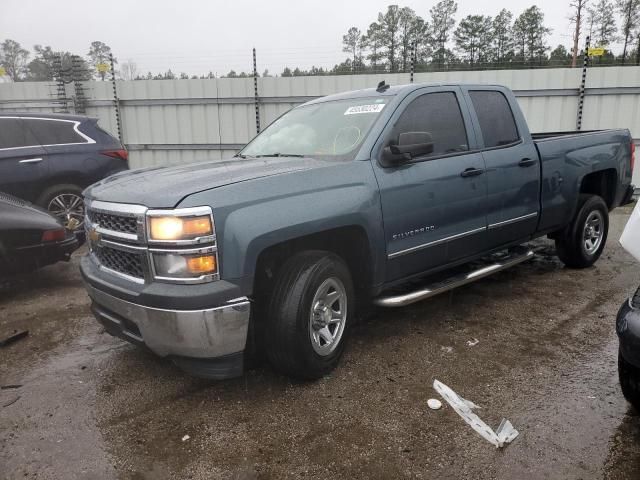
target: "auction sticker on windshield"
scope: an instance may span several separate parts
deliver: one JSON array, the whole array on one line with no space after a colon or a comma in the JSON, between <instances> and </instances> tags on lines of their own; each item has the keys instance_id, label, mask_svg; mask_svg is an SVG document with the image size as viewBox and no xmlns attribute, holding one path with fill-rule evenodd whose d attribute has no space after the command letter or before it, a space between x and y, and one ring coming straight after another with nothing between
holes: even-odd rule
<instances>
[{"instance_id":1,"label":"auction sticker on windshield","mask_svg":"<svg viewBox=\"0 0 640 480\"><path fill-rule=\"evenodd\" d=\"M379 113L384 108L385 104L372 104L368 105L361 105L349 107L345 112L344 115L358 114L365 113Z\"/></svg>"}]
</instances>

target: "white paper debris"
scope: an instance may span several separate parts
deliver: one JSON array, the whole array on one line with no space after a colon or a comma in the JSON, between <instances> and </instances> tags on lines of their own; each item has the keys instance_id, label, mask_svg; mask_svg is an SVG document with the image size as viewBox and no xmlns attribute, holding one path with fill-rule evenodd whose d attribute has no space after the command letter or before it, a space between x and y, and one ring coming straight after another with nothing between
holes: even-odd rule
<instances>
[{"instance_id":1,"label":"white paper debris","mask_svg":"<svg viewBox=\"0 0 640 480\"><path fill-rule=\"evenodd\" d=\"M463 419L469 425L484 438L498 448L503 447L515 439L519 433L508 420L503 419L496 433L474 413L471 408L478 408L472 402L468 402L457 394L450 388L437 380L434 380L433 387L450 405Z\"/></svg>"},{"instance_id":2,"label":"white paper debris","mask_svg":"<svg viewBox=\"0 0 640 480\"><path fill-rule=\"evenodd\" d=\"M471 339L473 340L469 340L466 342L468 346L474 346L478 344L479 342L479 340L475 338Z\"/></svg>"},{"instance_id":3,"label":"white paper debris","mask_svg":"<svg viewBox=\"0 0 640 480\"><path fill-rule=\"evenodd\" d=\"M189 435L185 435L182 437L182 441L184 442L190 439L190 436Z\"/></svg>"},{"instance_id":4,"label":"white paper debris","mask_svg":"<svg viewBox=\"0 0 640 480\"><path fill-rule=\"evenodd\" d=\"M473 402L469 400L463 399L463 400L467 405L470 409L479 409L482 408Z\"/></svg>"},{"instance_id":5,"label":"white paper debris","mask_svg":"<svg viewBox=\"0 0 640 480\"><path fill-rule=\"evenodd\" d=\"M427 401L427 405L428 405L430 409L435 410L439 409L442 407L442 403L439 400L435 399L430 399Z\"/></svg>"}]
</instances>

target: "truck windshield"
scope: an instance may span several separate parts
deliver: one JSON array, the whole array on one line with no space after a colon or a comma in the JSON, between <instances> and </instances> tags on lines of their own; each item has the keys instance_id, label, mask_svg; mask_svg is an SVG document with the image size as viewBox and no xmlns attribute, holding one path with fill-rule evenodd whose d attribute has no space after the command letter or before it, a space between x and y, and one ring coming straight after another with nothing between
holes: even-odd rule
<instances>
[{"instance_id":1,"label":"truck windshield","mask_svg":"<svg viewBox=\"0 0 640 480\"><path fill-rule=\"evenodd\" d=\"M237 156L244 157L291 156L308 156L347 161L353 159L368 132L385 107L389 97L370 97L324 102L295 108L279 118L246 146Z\"/></svg>"}]
</instances>

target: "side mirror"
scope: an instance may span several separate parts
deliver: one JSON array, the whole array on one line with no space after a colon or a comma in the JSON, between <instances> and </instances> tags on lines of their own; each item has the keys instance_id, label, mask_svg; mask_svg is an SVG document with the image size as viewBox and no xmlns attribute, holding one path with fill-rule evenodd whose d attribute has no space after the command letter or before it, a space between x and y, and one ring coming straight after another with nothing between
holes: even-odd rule
<instances>
[{"instance_id":1,"label":"side mirror","mask_svg":"<svg viewBox=\"0 0 640 480\"><path fill-rule=\"evenodd\" d=\"M433 152L434 146L431 134L427 132L406 132L399 135L397 143L392 144L383 149L381 163L383 167L390 167L398 165L402 163L411 161L415 157L429 154Z\"/></svg>"}]
</instances>

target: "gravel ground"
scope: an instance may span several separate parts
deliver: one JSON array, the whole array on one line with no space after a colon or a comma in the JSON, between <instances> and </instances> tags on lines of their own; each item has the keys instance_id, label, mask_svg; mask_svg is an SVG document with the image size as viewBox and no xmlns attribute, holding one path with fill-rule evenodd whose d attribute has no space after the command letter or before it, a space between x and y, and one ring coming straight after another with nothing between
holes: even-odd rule
<instances>
[{"instance_id":1,"label":"gravel ground","mask_svg":"<svg viewBox=\"0 0 640 480\"><path fill-rule=\"evenodd\" d=\"M20 384L20 388L0 389L0 478L74 479L345 478L437 478L510 479L517 478L640 479L640 419L623 399L617 381L614 321L618 307L640 280L640 266L616 244L630 209L614 211L609 244L596 267L581 271L565 269L553 255L550 246L534 260L445 295L401 309L381 311L354 330L349 348L338 369L329 377L313 383L294 383L263 365L234 380L215 383L187 377L168 362L111 337L93 320L77 268L78 258L14 280L0 289L0 339L16 330L29 329L30 336L0 350L0 385ZM499 451L475 433L447 404L435 412L426 408L427 399L439 397L431 386L436 378L482 407L477 414L495 428L504 416L521 432L519 438Z\"/></svg>"}]
</instances>

